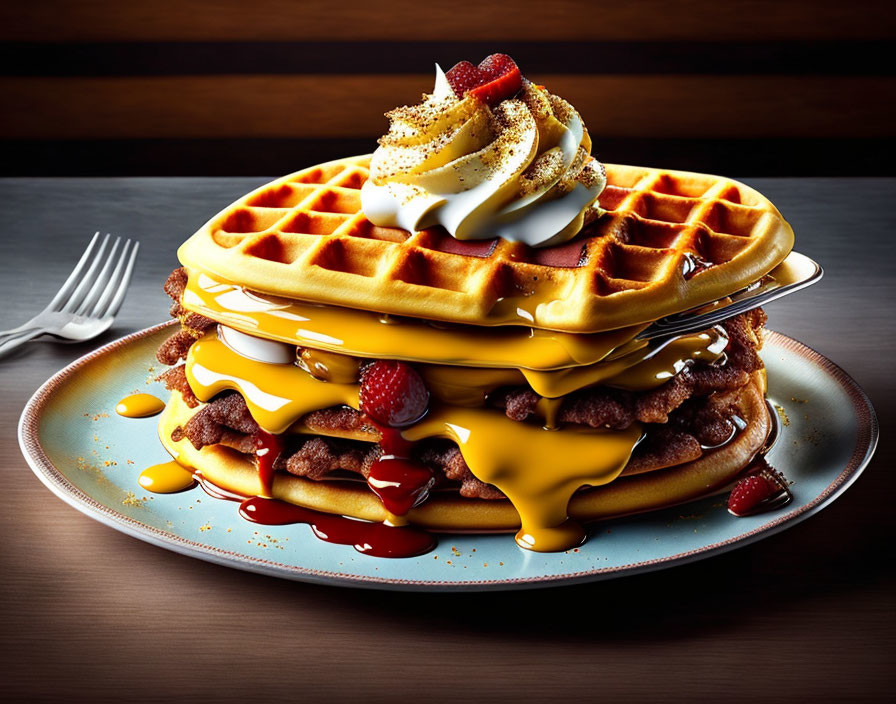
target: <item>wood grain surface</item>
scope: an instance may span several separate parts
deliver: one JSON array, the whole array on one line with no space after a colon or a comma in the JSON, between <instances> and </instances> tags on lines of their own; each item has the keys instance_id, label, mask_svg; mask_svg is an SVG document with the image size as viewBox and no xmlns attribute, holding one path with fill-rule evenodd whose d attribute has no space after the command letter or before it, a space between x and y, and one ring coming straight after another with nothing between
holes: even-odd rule
<instances>
[{"instance_id":1,"label":"wood grain surface","mask_svg":"<svg viewBox=\"0 0 896 704\"><path fill-rule=\"evenodd\" d=\"M798 39L892 38L896 33L896 23L887 2L858 0L846 4L840 0L733 0L722 4L708 0L575 0L430 3L417 0L390 0L386 2L344 0L337 5L328 0L256 0L249 6L240 0L192 0L188 5L178 0L52 0L33 2L12 0L0 6L0 40L77 41L149 40L153 41L290 40L479 40L672 39L719 41L760 37Z\"/></svg>"},{"instance_id":2,"label":"wood grain surface","mask_svg":"<svg viewBox=\"0 0 896 704\"><path fill-rule=\"evenodd\" d=\"M0 94L20 110L0 112L0 132L6 139L237 138L299 138L368 137L372 142L389 128L383 114L397 105L418 103L421 93L432 89L432 75L348 75L327 76L315 75L85 77L0 78ZM785 137L896 137L896 82L891 77L787 76L600 76L533 74L530 78L570 101L582 115L599 148L602 137L694 138Z\"/></svg>"},{"instance_id":3,"label":"wood grain surface","mask_svg":"<svg viewBox=\"0 0 896 704\"><path fill-rule=\"evenodd\" d=\"M714 172L729 168L728 152L748 154L737 164L752 175L835 175L843 172L819 157L818 139L850 139L845 171L851 175L887 175L896 155L896 4L877 0L632 0L504 0L500 2L430 3L417 0L256 0L249 5L239 0L37 0L0 2L0 93L9 109L0 111L0 175L196 175L184 160L159 157L185 146L193 153L218 151L201 175L259 174L289 168L268 153L282 153L284 139L314 145L318 156L341 157L349 140L378 138L386 129L385 110L415 101L432 87L432 65L438 61L446 70L462 59L476 62L496 51L515 56L524 74L575 104L595 139L595 148L615 155L618 140L634 140L665 163L686 152L685 167ZM737 140L787 139L788 159L767 159ZM807 165L798 173L781 166L790 162ZM261 151L254 147L257 140L269 141Z\"/></svg>"},{"instance_id":4,"label":"wood grain surface","mask_svg":"<svg viewBox=\"0 0 896 704\"><path fill-rule=\"evenodd\" d=\"M0 513L0 677L5 701L431 702L720 701L886 701L892 696L896 631L895 570L889 557L894 529L893 437L896 388L890 357L896 344L893 319L896 179L752 179L748 182L772 199L795 228L798 249L826 266L821 284L770 305L770 326L803 341L840 364L867 390L880 416L883 442L864 476L833 505L800 525L753 545L701 562L615 581L539 591L456 595L358 591L288 582L205 563L143 543L93 521L54 497L27 468L15 441L15 423L28 396L54 371L103 342L165 319L168 303L160 284L176 264L175 247L215 212L263 179L175 179L0 179L0 330L20 323L38 311L58 286L95 228L140 239L143 245L131 290L114 329L95 342L70 346L39 341L0 363L0 492L7 508Z\"/></svg>"}]
</instances>

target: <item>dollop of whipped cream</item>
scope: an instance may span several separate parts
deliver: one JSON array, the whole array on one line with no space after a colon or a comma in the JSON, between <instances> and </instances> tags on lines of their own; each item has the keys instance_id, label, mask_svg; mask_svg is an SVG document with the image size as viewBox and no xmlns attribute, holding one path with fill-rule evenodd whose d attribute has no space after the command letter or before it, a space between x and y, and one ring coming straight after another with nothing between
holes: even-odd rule
<instances>
[{"instance_id":1,"label":"dollop of whipped cream","mask_svg":"<svg viewBox=\"0 0 896 704\"><path fill-rule=\"evenodd\" d=\"M376 225L399 227L413 232L440 225L459 241L496 238L523 242L534 247L556 244L575 237L589 216L598 214L593 205L606 184L605 168L590 155L591 140L579 114L569 103L524 79L520 93L491 107L473 95L456 96L441 68L437 64L434 90L419 105L402 107L387 113L392 125L371 158L370 175L361 192L363 214Z\"/></svg>"}]
</instances>

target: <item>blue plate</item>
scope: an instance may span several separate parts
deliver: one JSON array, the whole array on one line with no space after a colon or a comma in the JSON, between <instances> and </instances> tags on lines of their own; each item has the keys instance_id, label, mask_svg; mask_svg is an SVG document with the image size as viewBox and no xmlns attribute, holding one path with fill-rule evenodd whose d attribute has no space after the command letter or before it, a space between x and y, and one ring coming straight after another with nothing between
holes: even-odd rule
<instances>
[{"instance_id":1,"label":"blue plate","mask_svg":"<svg viewBox=\"0 0 896 704\"><path fill-rule=\"evenodd\" d=\"M162 371L153 354L174 323L166 323L117 340L79 359L48 380L27 403L19 423L19 441L25 457L40 480L59 497L87 515L125 533L167 549L228 566L296 580L368 588L445 591L526 588L604 579L666 567L714 555L755 541L796 524L833 502L859 476L874 451L878 436L877 420L868 398L847 374L815 351L779 333L769 333L763 355L768 368L769 398L781 419L778 439L767 459L793 483L794 502L775 512L737 519L727 513L724 494L671 509L595 525L587 542L580 548L557 554L541 554L518 549L510 535L442 535L435 552L415 558L392 560L363 556L350 547L320 542L306 525L260 526L239 518L236 503L212 498L198 488L171 495L149 494L137 482L142 469L169 459L157 438L157 418L129 419L116 415L115 406L123 396L140 391L167 398L167 391L154 378Z\"/></svg>"}]
</instances>

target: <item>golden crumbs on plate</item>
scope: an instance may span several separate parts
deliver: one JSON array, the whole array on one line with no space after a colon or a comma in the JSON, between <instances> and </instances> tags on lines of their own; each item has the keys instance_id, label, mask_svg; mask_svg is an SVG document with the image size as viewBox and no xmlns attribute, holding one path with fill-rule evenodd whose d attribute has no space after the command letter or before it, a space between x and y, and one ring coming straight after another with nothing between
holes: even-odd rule
<instances>
[{"instance_id":1,"label":"golden crumbs on plate","mask_svg":"<svg viewBox=\"0 0 896 704\"><path fill-rule=\"evenodd\" d=\"M143 507L146 500L146 497L138 498L133 491L128 491L125 497L122 502L123 505L132 506L136 506Z\"/></svg>"}]
</instances>

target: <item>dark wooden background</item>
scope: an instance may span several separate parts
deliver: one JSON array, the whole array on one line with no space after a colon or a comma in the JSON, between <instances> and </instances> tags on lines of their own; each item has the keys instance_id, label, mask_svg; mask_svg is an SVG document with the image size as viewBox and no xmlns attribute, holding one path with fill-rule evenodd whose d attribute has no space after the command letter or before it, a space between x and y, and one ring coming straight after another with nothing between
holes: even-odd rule
<instances>
[{"instance_id":1,"label":"dark wooden background","mask_svg":"<svg viewBox=\"0 0 896 704\"><path fill-rule=\"evenodd\" d=\"M591 129L597 155L607 161L642 163L744 175L889 174L896 155L895 3L878 0L729 0L631 0L526 0L486 3L348 0L193 0L7 0L0 4L0 175L199 174L277 174L320 160L369 151L385 128L384 111L400 103L415 102L432 84L432 64L438 60L446 69L462 58L477 61L496 50L512 54L527 74L575 104Z\"/></svg>"}]
</instances>

